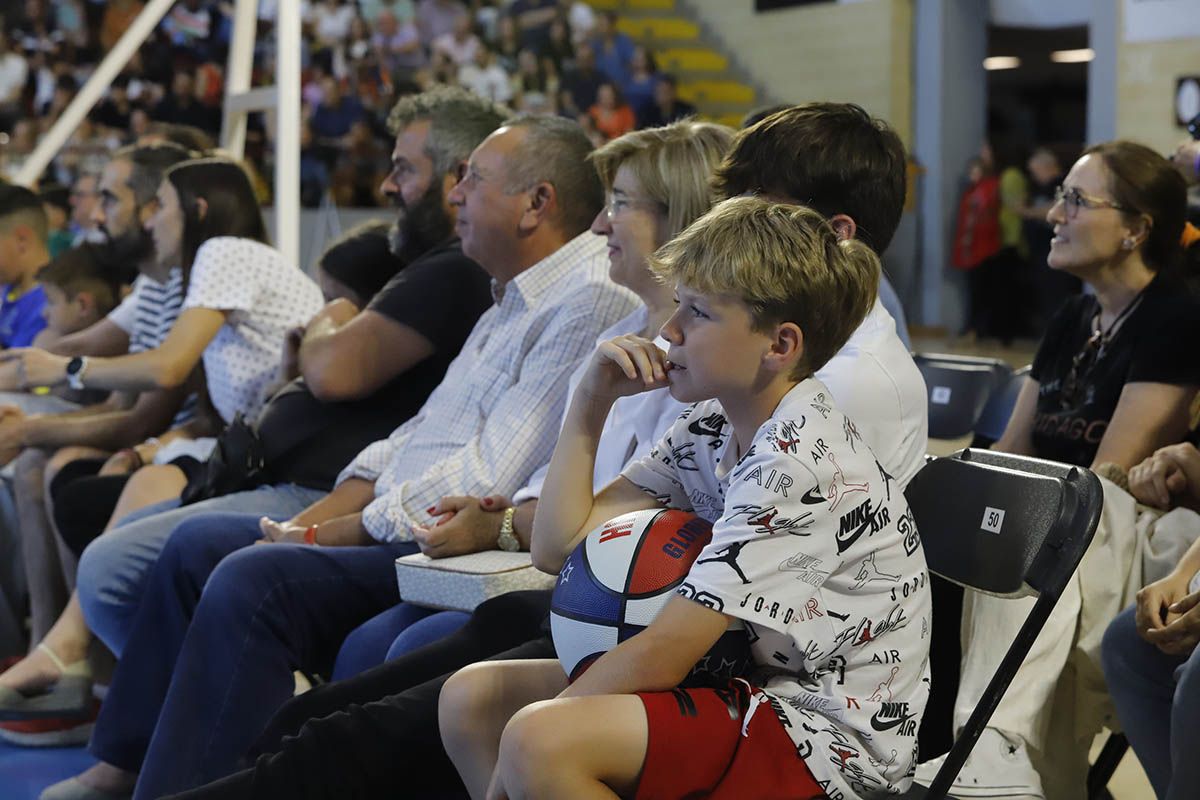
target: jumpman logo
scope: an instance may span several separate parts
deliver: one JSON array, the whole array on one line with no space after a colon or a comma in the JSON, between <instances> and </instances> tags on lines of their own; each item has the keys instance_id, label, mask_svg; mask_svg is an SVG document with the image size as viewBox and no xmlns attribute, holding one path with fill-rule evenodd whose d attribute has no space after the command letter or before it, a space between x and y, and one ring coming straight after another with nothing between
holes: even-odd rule
<instances>
[{"instance_id":1,"label":"jumpman logo","mask_svg":"<svg viewBox=\"0 0 1200 800\"><path fill-rule=\"evenodd\" d=\"M838 758L841 763L836 765L844 772L848 766L849 759L856 757L860 754L855 750L853 750L831 745L830 749Z\"/></svg>"},{"instance_id":2,"label":"jumpman logo","mask_svg":"<svg viewBox=\"0 0 1200 800\"><path fill-rule=\"evenodd\" d=\"M851 590L857 590L861 588L866 584L873 581L885 581L893 583L897 582L901 576L883 573L875 566L875 551L872 551L862 562L856 575L855 576L856 582L851 588Z\"/></svg>"},{"instance_id":3,"label":"jumpman logo","mask_svg":"<svg viewBox=\"0 0 1200 800\"><path fill-rule=\"evenodd\" d=\"M892 699L891 685L900 670L898 666L892 668L889 678L884 682L878 685L874 694L867 698L870 702L890 702ZM886 691L886 701L883 695Z\"/></svg>"},{"instance_id":4,"label":"jumpman logo","mask_svg":"<svg viewBox=\"0 0 1200 800\"><path fill-rule=\"evenodd\" d=\"M696 563L719 562L727 563L738 575L744 584L749 584L752 582L747 579L739 565L737 563L737 559L746 542L734 542L718 551L716 556L710 558L698 560Z\"/></svg>"},{"instance_id":5,"label":"jumpman logo","mask_svg":"<svg viewBox=\"0 0 1200 800\"><path fill-rule=\"evenodd\" d=\"M835 510L845 496L852 493L869 491L869 483L849 483L845 481L843 473L832 452L828 452L825 457L836 467L834 474L826 493L826 497L831 503L829 511Z\"/></svg>"}]
</instances>

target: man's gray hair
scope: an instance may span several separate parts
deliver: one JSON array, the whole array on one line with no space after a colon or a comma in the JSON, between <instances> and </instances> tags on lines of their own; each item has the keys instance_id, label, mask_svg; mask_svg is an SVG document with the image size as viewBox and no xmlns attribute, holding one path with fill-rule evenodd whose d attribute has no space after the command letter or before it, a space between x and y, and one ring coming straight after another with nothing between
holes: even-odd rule
<instances>
[{"instance_id":1,"label":"man's gray hair","mask_svg":"<svg viewBox=\"0 0 1200 800\"><path fill-rule=\"evenodd\" d=\"M431 90L401 98L390 113L387 123L394 136L413 123L426 120L430 121L430 131L424 150L433 163L434 175L442 175L454 172L459 164L468 160L471 153L487 136L501 126L510 115L508 109L460 87L438 87Z\"/></svg>"},{"instance_id":2,"label":"man's gray hair","mask_svg":"<svg viewBox=\"0 0 1200 800\"><path fill-rule=\"evenodd\" d=\"M598 174L588 157L593 148L582 128L576 122L559 117L536 115L519 115L506 123L506 127L523 129L527 135L508 159L505 191L510 192L524 191L541 182L549 183L554 187L559 211L556 223L563 232L573 237L588 229L604 202L604 191Z\"/></svg>"},{"instance_id":3,"label":"man's gray hair","mask_svg":"<svg viewBox=\"0 0 1200 800\"><path fill-rule=\"evenodd\" d=\"M192 153L178 144L167 142L144 145L128 145L113 152L112 160L128 160L132 166L127 183L134 195L135 203L140 207L154 199L166 171L175 165L193 158Z\"/></svg>"}]
</instances>

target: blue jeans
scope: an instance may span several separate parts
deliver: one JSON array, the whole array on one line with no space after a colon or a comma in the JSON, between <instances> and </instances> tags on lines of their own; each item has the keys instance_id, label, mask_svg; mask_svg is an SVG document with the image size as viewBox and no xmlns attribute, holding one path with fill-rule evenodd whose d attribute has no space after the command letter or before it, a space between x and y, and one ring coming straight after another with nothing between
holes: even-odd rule
<instances>
[{"instance_id":1,"label":"blue jeans","mask_svg":"<svg viewBox=\"0 0 1200 800\"><path fill-rule=\"evenodd\" d=\"M293 670L327 671L346 635L363 621L399 602L393 560L416 549L414 544L332 547L277 544L250 546L259 539L258 514L213 513L193 516L178 525L150 573L129 639L94 730L90 751L101 760L140 774L134 798L148 800L202 784L231 773L275 712L293 693Z\"/></svg>"},{"instance_id":2,"label":"blue jeans","mask_svg":"<svg viewBox=\"0 0 1200 800\"><path fill-rule=\"evenodd\" d=\"M359 626L347 637L340 650L331 677L332 682L347 679L457 631L470 618L470 614L458 611L441 611L405 602L381 613Z\"/></svg>"},{"instance_id":3,"label":"blue jeans","mask_svg":"<svg viewBox=\"0 0 1200 800\"><path fill-rule=\"evenodd\" d=\"M1196 733L1200 728L1200 646L1187 657L1166 655L1137 634L1133 607L1122 612L1108 627L1102 645L1102 662L1108 687L1127 737L1160 800L1184 800L1195 797L1200 781L1200 760L1196 756Z\"/></svg>"},{"instance_id":4,"label":"blue jeans","mask_svg":"<svg viewBox=\"0 0 1200 800\"><path fill-rule=\"evenodd\" d=\"M80 559L77 576L77 589L82 608L90 628L118 658L122 654L130 635L130 630L150 572L168 538L179 523L195 516L211 512L243 512L280 519L290 518L326 495L323 491L285 483L232 494L181 507L177 498L142 509L123 518L118 526L89 544Z\"/></svg>"}]
</instances>

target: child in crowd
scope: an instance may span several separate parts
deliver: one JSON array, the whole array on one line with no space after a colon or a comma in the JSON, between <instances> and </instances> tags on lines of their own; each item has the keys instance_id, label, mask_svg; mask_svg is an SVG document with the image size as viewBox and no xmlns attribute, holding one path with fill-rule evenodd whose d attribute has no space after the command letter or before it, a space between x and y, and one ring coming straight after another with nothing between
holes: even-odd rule
<instances>
[{"instance_id":1,"label":"child in crowd","mask_svg":"<svg viewBox=\"0 0 1200 800\"><path fill-rule=\"evenodd\" d=\"M714 522L713 537L678 592L649 627L600 658L571 685L557 661L484 662L451 677L440 695L439 722L444 742L473 796L571 797L858 798L902 793L911 783L918 727L928 694L929 588L921 544L901 491L813 373L841 348L875 302L880 262L864 244L839 240L832 226L813 210L744 197L725 201L658 252L652 263L659 277L675 286L678 309L662 328L668 354L641 337L625 336L600 344L578 386L549 468L531 544L537 565L556 570L594 526L624 512L663 507L684 508ZM677 399L693 403L655 448L594 497L590 480L600 428L615 399L664 386ZM676 688L734 618L747 624L757 667L750 676L707 688Z\"/></svg>"},{"instance_id":2,"label":"child in crowd","mask_svg":"<svg viewBox=\"0 0 1200 800\"><path fill-rule=\"evenodd\" d=\"M61 337L80 331L105 318L122 297L122 287L113 270L102 258L96 246L86 243L78 247L68 249L54 258L36 274L45 296L45 303L41 313L47 327L34 339L33 346L46 347Z\"/></svg>"},{"instance_id":3,"label":"child in crowd","mask_svg":"<svg viewBox=\"0 0 1200 800\"><path fill-rule=\"evenodd\" d=\"M50 260L47 245L48 226L41 200L30 190L20 186L0 184L0 293L0 348L27 347L47 325L41 315L46 296L36 280L37 271Z\"/></svg>"},{"instance_id":4,"label":"child in crowd","mask_svg":"<svg viewBox=\"0 0 1200 800\"><path fill-rule=\"evenodd\" d=\"M48 347L62 337L80 331L105 318L120 298L121 287L112 270L105 264L94 246L86 244L78 248L68 249L36 273L39 289L44 295L41 317L46 325L31 343L37 347ZM39 387L33 390L34 395L42 395L36 402L43 413L58 413L74 410L80 405L98 402L108 393L73 389L64 385L55 388ZM9 392L19 390L21 382L16 363L0 363L0 391Z\"/></svg>"}]
</instances>

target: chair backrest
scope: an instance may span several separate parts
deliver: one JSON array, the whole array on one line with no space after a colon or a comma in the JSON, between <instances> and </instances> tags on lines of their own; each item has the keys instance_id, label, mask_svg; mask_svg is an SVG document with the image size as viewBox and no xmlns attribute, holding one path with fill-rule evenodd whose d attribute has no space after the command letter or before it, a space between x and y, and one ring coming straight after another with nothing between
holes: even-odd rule
<instances>
[{"instance_id":1,"label":"chair backrest","mask_svg":"<svg viewBox=\"0 0 1200 800\"><path fill-rule=\"evenodd\" d=\"M946 457L929 461L912 480L906 492L930 570L960 585L997 595L1017 596L1054 590L1051 578L1061 572L1059 563L1081 558L1099 519L1102 492L1097 478L1088 470L1044 460L986 450L967 449ZM1065 568L1067 578L1075 568L1072 562Z\"/></svg>"},{"instance_id":2,"label":"chair backrest","mask_svg":"<svg viewBox=\"0 0 1200 800\"><path fill-rule=\"evenodd\" d=\"M929 437L943 439L956 438L972 432L993 390L1011 374L1011 367L999 359L969 357L940 354L918 354L913 358L926 382L929 420Z\"/></svg>"},{"instance_id":3,"label":"chair backrest","mask_svg":"<svg viewBox=\"0 0 1200 800\"><path fill-rule=\"evenodd\" d=\"M1098 478L1088 470L1076 466L985 450L968 449L928 462L907 486L906 495L931 571L965 587L1003 596L1037 595L1037 601L1008 650L924 798L943 798L1004 694L1089 545L1099 522L1104 497Z\"/></svg>"},{"instance_id":4,"label":"chair backrest","mask_svg":"<svg viewBox=\"0 0 1200 800\"><path fill-rule=\"evenodd\" d=\"M1014 409L1021 387L1032 369L1028 365L1015 371L994 390L988 399L974 428L975 437L971 447L983 447L998 441L1002 436Z\"/></svg>"}]
</instances>

